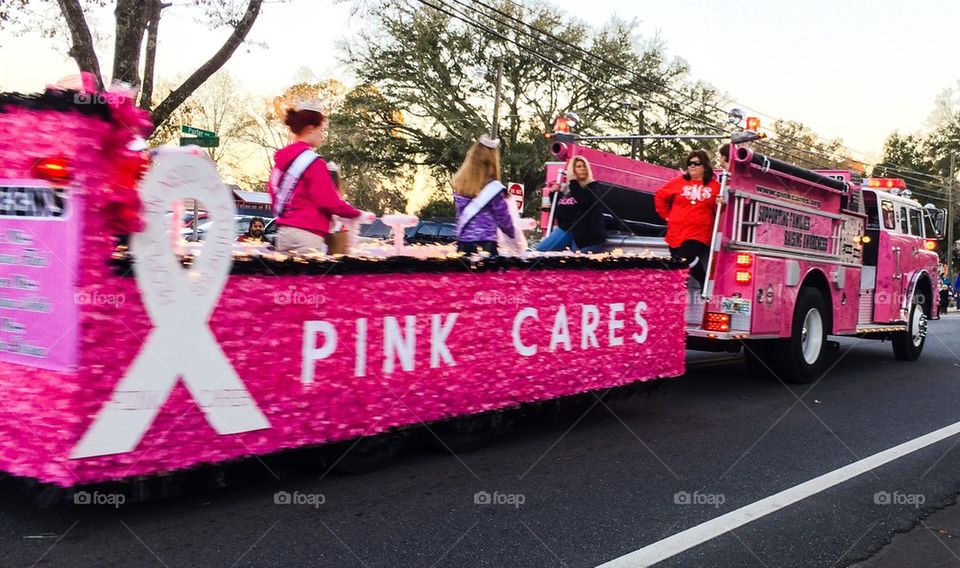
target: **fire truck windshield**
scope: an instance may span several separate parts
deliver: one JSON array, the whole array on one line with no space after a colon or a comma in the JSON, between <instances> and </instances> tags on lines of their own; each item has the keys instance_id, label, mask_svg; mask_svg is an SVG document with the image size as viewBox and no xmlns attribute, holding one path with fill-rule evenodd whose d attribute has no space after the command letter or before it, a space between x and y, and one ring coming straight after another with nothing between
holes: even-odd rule
<instances>
[{"instance_id":1,"label":"fire truck windshield","mask_svg":"<svg viewBox=\"0 0 960 568\"><path fill-rule=\"evenodd\" d=\"M923 237L923 225L921 211L911 206L908 210L910 229L910 234L919 237Z\"/></svg>"}]
</instances>

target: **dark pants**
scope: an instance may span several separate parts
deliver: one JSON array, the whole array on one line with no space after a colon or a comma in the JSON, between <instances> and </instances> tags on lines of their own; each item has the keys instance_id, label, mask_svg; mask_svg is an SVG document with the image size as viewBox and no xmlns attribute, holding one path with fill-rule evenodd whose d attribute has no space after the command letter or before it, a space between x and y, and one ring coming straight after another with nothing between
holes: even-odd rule
<instances>
[{"instance_id":1,"label":"dark pants","mask_svg":"<svg viewBox=\"0 0 960 568\"><path fill-rule=\"evenodd\" d=\"M690 275L699 282L701 289L703 289L706 276L706 268L709 250L709 246L701 242L692 240L686 240L678 247L670 247L671 254L674 258L685 259L690 270Z\"/></svg>"},{"instance_id":2,"label":"dark pants","mask_svg":"<svg viewBox=\"0 0 960 568\"><path fill-rule=\"evenodd\" d=\"M497 255L497 241L477 241L473 242L458 242L457 251L469 255L475 254L479 252L487 252L492 256Z\"/></svg>"}]
</instances>

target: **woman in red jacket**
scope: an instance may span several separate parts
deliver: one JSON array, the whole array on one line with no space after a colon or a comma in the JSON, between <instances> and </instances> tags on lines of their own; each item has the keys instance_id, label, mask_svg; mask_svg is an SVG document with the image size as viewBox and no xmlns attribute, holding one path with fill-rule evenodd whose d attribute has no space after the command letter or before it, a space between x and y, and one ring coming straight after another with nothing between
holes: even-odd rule
<instances>
[{"instance_id":1,"label":"woman in red jacket","mask_svg":"<svg viewBox=\"0 0 960 568\"><path fill-rule=\"evenodd\" d=\"M706 265L712 234L715 213L719 202L720 184L715 178L708 154L702 150L696 150L689 154L686 161L686 173L670 181L658 190L655 195L655 207L658 214L667 221L666 241L673 257L687 259L689 263L690 273L699 283L702 289L706 276Z\"/></svg>"}]
</instances>

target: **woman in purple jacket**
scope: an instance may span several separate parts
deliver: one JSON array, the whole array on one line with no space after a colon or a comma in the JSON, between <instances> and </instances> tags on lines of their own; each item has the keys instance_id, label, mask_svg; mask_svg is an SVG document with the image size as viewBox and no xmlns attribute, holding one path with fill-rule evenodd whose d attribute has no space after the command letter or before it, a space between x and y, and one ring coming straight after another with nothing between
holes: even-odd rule
<instances>
[{"instance_id":1,"label":"woman in purple jacket","mask_svg":"<svg viewBox=\"0 0 960 568\"><path fill-rule=\"evenodd\" d=\"M472 254L483 251L493 255L497 255L497 231L498 227L510 239L515 238L515 230L508 208L505 186L500 181L500 168L499 141L483 135L468 152L463 164L451 180L457 213L458 251L465 254Z\"/></svg>"}]
</instances>

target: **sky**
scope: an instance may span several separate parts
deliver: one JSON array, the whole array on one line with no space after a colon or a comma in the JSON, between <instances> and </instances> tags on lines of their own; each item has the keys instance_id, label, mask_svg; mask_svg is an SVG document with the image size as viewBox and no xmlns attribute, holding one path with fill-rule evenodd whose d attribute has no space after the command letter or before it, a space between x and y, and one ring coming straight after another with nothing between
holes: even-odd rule
<instances>
[{"instance_id":1,"label":"sky","mask_svg":"<svg viewBox=\"0 0 960 568\"><path fill-rule=\"evenodd\" d=\"M871 161L879 157L885 137L894 130L911 132L924 128L936 95L960 82L956 23L960 17L960 3L955 0L916 0L909 4L900 0L588 0L550 0L570 16L600 27L613 16L638 22L642 38L661 37L669 55L687 61L692 77L711 83L743 109L769 123L774 117L801 121L825 138L841 138L856 159ZM266 3L250 37L254 44L240 48L227 66L245 88L259 95L274 95L287 86L300 68L307 67L319 78L346 76L347 72L337 61L336 41L350 37L363 23L350 15L348 5L330 0L290 0L286 3ZM76 70L63 45L31 35L15 37L0 31L0 90L35 91ZM195 22L190 0L174 0L161 23L158 65L160 78L187 74L219 47L227 32L212 33ZM105 9L94 16L109 29L113 15ZM108 67L110 46L108 41L100 48L101 64Z\"/></svg>"}]
</instances>

